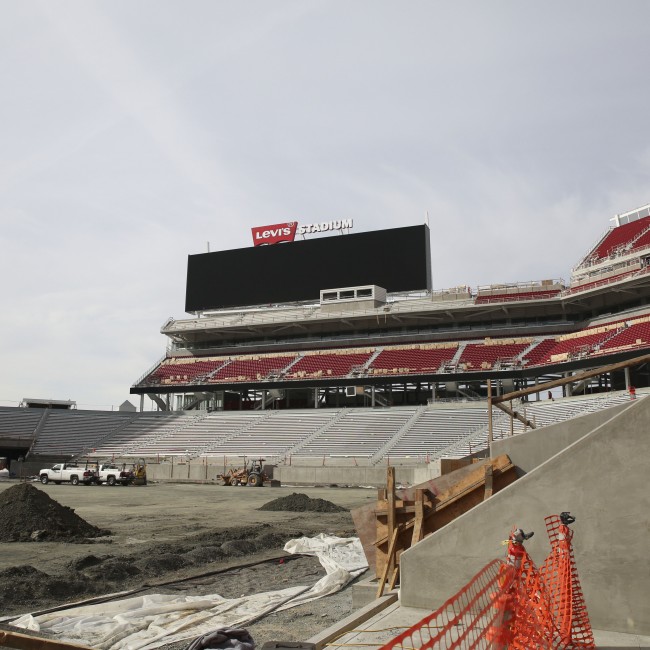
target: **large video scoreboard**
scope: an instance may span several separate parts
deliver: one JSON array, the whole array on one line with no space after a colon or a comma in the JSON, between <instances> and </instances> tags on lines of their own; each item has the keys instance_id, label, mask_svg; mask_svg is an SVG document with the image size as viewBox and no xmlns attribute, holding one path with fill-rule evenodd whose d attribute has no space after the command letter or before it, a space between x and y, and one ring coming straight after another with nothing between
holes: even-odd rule
<instances>
[{"instance_id":1,"label":"large video scoreboard","mask_svg":"<svg viewBox=\"0 0 650 650\"><path fill-rule=\"evenodd\" d=\"M192 255L188 255L188 263L185 310L193 312L224 308L318 300L321 290L366 285L377 285L391 292L431 290L431 271L429 229L426 224L371 232L340 235L285 243Z\"/></svg>"}]
</instances>

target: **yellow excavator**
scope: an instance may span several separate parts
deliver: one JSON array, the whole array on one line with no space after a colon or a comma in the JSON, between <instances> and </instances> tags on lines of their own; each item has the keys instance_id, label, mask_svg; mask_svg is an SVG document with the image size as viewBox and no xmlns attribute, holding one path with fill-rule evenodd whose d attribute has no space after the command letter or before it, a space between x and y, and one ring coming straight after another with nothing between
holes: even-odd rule
<instances>
[{"instance_id":1,"label":"yellow excavator","mask_svg":"<svg viewBox=\"0 0 650 650\"><path fill-rule=\"evenodd\" d=\"M126 469L126 464L120 473L120 483L125 486L128 485L145 486L147 485L146 464L144 458L139 458L137 462L133 464L132 469Z\"/></svg>"}]
</instances>

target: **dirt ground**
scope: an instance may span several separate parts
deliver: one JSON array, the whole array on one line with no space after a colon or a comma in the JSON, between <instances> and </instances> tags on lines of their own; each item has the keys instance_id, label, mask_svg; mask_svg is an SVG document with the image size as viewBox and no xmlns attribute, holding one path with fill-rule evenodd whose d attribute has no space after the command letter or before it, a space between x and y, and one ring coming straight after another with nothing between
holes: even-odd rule
<instances>
[{"instance_id":1,"label":"dirt ground","mask_svg":"<svg viewBox=\"0 0 650 650\"><path fill-rule=\"evenodd\" d=\"M326 532L345 537L356 535L350 512L303 512L258 510L269 501L299 493L349 509L375 501L377 491L357 488L256 488L190 484L151 483L145 487L48 485L32 484L94 526L111 532L111 536L80 540L80 543L41 541L0 543L0 616L20 615L83 599L130 589L145 588L148 592L169 593L188 592L194 595L217 593L227 598L298 585L312 585L325 573L316 558L290 556L281 550L287 540ZM351 586L336 594L265 618L247 627L259 649L265 641L303 641L347 616L352 610ZM0 482L0 495L16 482ZM188 644L167 645L167 650L179 650Z\"/></svg>"}]
</instances>

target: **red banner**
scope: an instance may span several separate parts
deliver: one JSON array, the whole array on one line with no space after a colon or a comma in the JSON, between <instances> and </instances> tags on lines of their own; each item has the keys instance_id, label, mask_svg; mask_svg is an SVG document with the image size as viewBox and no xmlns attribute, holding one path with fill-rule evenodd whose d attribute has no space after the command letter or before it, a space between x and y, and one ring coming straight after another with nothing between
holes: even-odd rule
<instances>
[{"instance_id":1,"label":"red banner","mask_svg":"<svg viewBox=\"0 0 650 650\"><path fill-rule=\"evenodd\" d=\"M280 243L281 242L290 242L294 241L297 225L297 221L288 223L278 224L252 228L253 241L255 246Z\"/></svg>"}]
</instances>

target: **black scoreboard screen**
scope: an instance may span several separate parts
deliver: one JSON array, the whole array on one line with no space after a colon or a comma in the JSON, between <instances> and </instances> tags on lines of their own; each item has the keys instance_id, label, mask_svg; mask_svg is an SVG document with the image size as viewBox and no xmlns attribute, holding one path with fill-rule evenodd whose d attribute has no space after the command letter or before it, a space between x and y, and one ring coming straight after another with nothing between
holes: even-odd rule
<instances>
[{"instance_id":1,"label":"black scoreboard screen","mask_svg":"<svg viewBox=\"0 0 650 650\"><path fill-rule=\"evenodd\" d=\"M431 271L429 229L426 224L371 232L340 235L269 245L192 255L188 255L188 263L185 310L191 312L237 307L305 301L319 301L320 290L367 285L377 285L391 292L431 290Z\"/></svg>"}]
</instances>

